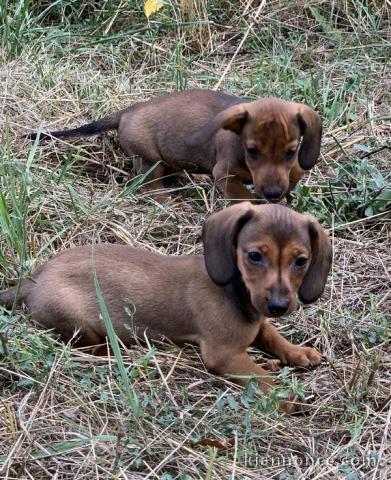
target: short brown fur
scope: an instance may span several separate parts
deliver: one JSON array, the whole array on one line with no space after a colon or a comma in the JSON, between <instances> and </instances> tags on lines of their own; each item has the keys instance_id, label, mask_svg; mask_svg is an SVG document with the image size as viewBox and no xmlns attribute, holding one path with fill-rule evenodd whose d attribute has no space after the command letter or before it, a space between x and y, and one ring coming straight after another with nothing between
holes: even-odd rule
<instances>
[{"instance_id":1,"label":"short brown fur","mask_svg":"<svg viewBox=\"0 0 391 480\"><path fill-rule=\"evenodd\" d=\"M212 174L219 188L227 198L234 201L255 199L243 183L253 183L256 197L265 197L271 201L279 201L318 160L322 130L320 117L314 110L305 105L272 98L250 101L220 92L204 90L192 90L174 93L137 104L110 116L75 129L41 134L41 138L91 135L117 128L120 145L128 156L139 155L142 159L137 164L140 172L144 173L152 170L149 174L148 190L164 189L163 176L169 172L187 169L195 172ZM156 198L163 202L167 197L164 190ZM29 138L35 139L37 134L28 134Z\"/></svg>"},{"instance_id":2,"label":"short brown fur","mask_svg":"<svg viewBox=\"0 0 391 480\"><path fill-rule=\"evenodd\" d=\"M106 328L99 314L99 307L93 281L92 266L94 262L102 291L116 333L124 344L129 345L132 341L131 328L137 336L143 338L145 333L151 340L166 337L180 345L189 342L199 344L204 362L208 368L222 375L247 376L258 375L260 387L266 392L273 383L269 372L253 362L245 350L253 344L278 357L280 363L307 366L320 364L320 355L314 348L295 346L284 339L265 317L291 313L297 306L296 294L301 297L306 278L316 275L317 282L306 285L303 296L313 301L322 294L331 263L331 248L327 236L313 217L304 216L280 205L267 205L255 206L246 201L212 215L206 222L203 231L204 255L176 257L157 255L127 246L111 245L83 246L61 252L22 282L19 300L25 303L38 323L49 329L55 329L67 340L72 339L78 330L79 345L96 345L105 342ZM15 301L16 288L0 292L0 303L9 307ZM249 252L261 254L262 261L255 263L250 259ZM135 312L131 319L125 312L125 305ZM292 407L291 403L284 403L280 407L289 411ZM296 264L299 258L307 260L298 268ZM274 309L283 303L283 311ZM235 381L245 384L244 378Z\"/></svg>"}]
</instances>

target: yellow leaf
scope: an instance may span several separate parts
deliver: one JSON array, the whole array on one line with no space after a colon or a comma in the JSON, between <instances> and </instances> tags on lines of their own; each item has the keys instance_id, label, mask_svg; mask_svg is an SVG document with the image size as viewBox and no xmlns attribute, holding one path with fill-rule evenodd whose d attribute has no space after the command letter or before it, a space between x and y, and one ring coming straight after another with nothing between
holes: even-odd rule
<instances>
[{"instance_id":1,"label":"yellow leaf","mask_svg":"<svg viewBox=\"0 0 391 480\"><path fill-rule=\"evenodd\" d=\"M145 3L144 7L145 15L148 17L152 14L160 10L163 6L163 1L161 0L146 0Z\"/></svg>"}]
</instances>

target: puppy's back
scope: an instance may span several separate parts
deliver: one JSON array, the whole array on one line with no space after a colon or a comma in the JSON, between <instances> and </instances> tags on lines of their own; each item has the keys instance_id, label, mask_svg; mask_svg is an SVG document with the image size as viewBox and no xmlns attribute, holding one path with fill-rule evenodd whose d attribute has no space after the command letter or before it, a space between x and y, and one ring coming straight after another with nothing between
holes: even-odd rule
<instances>
[{"instance_id":1,"label":"puppy's back","mask_svg":"<svg viewBox=\"0 0 391 480\"><path fill-rule=\"evenodd\" d=\"M40 268L28 279L23 280L19 300L25 303L36 322L49 329L55 329L67 340L71 339L76 331L80 331L81 339L80 345L89 345L104 342L106 334L106 327L101 316L94 278L95 269L101 291L110 316L118 336L124 343L128 343L131 336L130 329L140 337L146 332L150 338L160 338L164 336L175 341L182 341L178 337L177 318L184 318L181 334L190 339L194 334L195 325L185 323L190 316L183 297L186 281L197 276L208 282L202 257L190 256L175 257L155 254L128 246L103 244L101 245L76 247L59 253ZM15 296L15 288L0 293L0 303L11 306ZM189 269L194 274L189 277Z\"/></svg>"}]
</instances>

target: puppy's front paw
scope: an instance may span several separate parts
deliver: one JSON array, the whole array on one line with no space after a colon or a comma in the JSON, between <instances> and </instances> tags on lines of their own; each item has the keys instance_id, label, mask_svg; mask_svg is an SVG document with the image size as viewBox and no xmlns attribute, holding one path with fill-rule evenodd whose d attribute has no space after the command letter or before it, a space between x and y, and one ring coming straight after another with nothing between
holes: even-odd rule
<instances>
[{"instance_id":1,"label":"puppy's front paw","mask_svg":"<svg viewBox=\"0 0 391 480\"><path fill-rule=\"evenodd\" d=\"M321 360L321 356L319 352L315 348L309 347L292 346L290 349L282 353L280 359L283 364L305 367L312 367L320 364Z\"/></svg>"}]
</instances>

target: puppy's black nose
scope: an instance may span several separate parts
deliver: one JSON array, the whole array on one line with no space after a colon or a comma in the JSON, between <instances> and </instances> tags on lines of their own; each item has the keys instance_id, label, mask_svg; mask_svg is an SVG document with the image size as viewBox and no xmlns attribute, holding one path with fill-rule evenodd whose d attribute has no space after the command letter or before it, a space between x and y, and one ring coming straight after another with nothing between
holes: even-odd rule
<instances>
[{"instance_id":1,"label":"puppy's black nose","mask_svg":"<svg viewBox=\"0 0 391 480\"><path fill-rule=\"evenodd\" d=\"M268 187L264 188L263 192L264 196L267 200L274 201L276 201L280 199L283 193L283 190L279 187L274 186L272 187Z\"/></svg>"},{"instance_id":2,"label":"puppy's black nose","mask_svg":"<svg viewBox=\"0 0 391 480\"><path fill-rule=\"evenodd\" d=\"M289 300L285 299L276 299L270 298L267 302L267 307L269 312L271 316L276 317L278 317L284 314L288 309L289 304Z\"/></svg>"}]
</instances>

